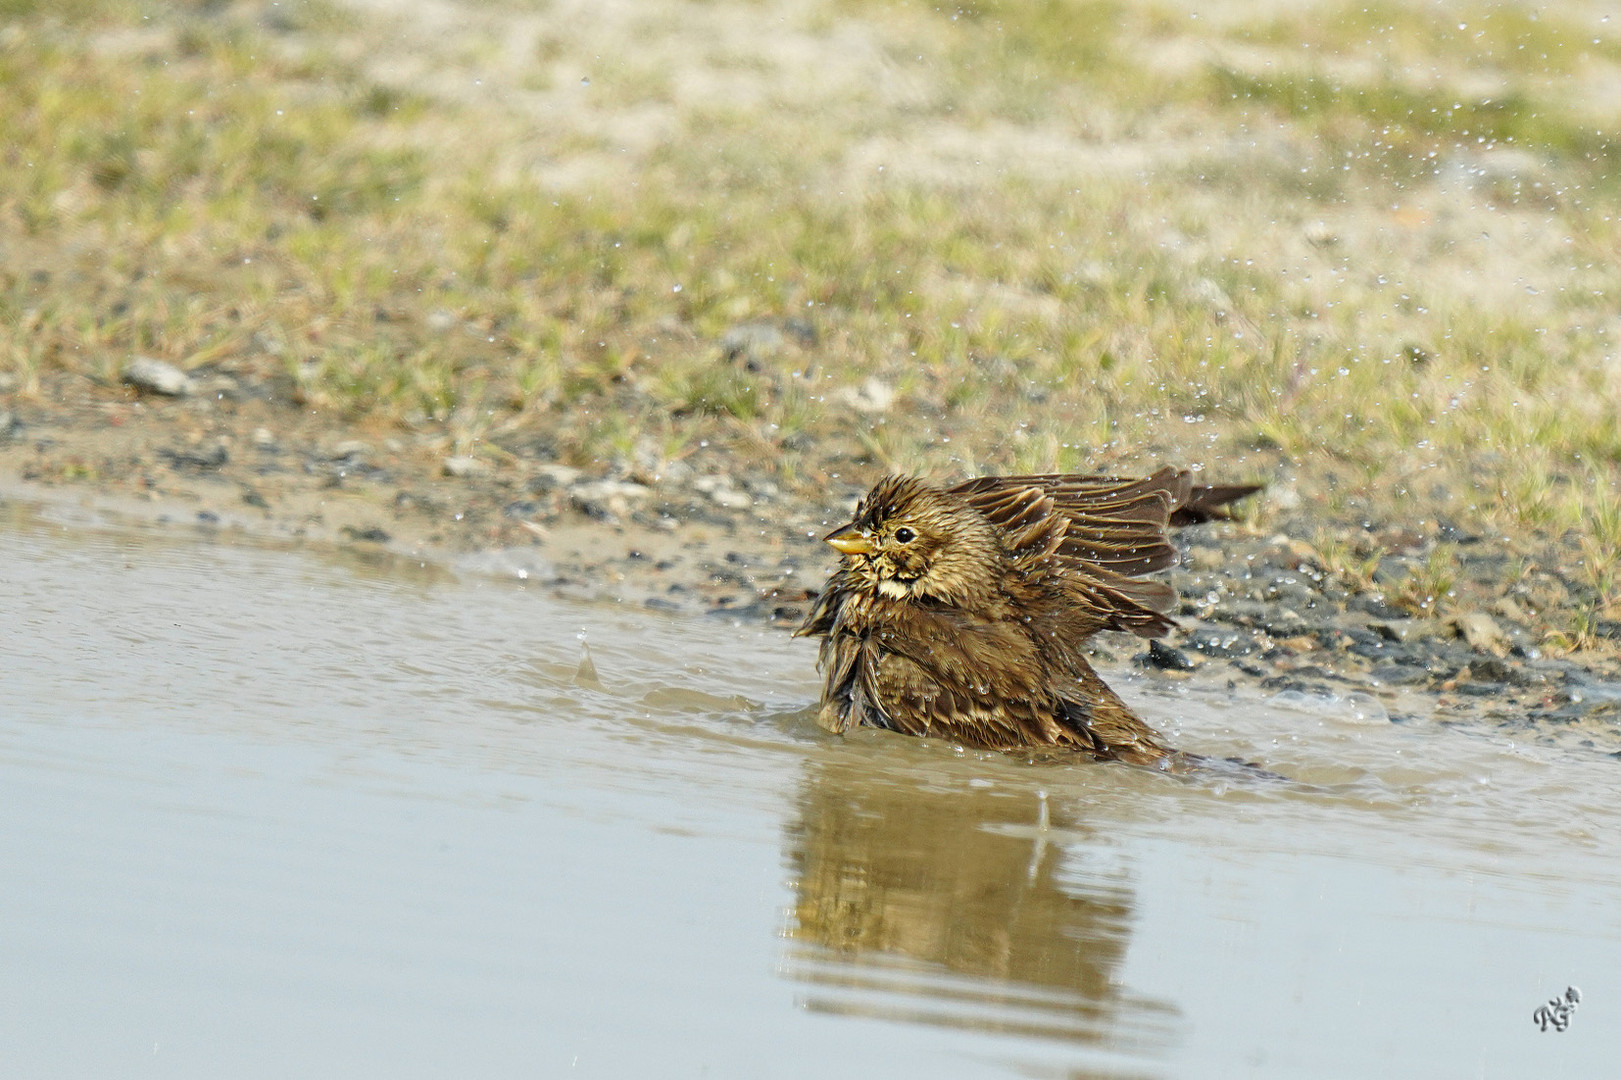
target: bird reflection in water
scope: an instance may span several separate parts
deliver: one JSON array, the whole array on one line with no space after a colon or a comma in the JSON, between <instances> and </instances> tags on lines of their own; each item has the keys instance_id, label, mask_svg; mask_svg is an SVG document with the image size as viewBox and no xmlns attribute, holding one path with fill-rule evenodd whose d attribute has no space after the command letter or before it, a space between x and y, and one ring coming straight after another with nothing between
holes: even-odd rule
<instances>
[{"instance_id":1,"label":"bird reflection in water","mask_svg":"<svg viewBox=\"0 0 1621 1080\"><path fill-rule=\"evenodd\" d=\"M1175 1006L1133 995L1115 980L1130 937L1134 895L1114 851L1072 821L1033 783L976 781L968 771L949 775L880 771L853 747L852 757L812 762L802 786L797 817L789 826L787 859L797 895L788 920L787 976L810 986L802 1002L810 1010L1075 1041L1110 1049L1152 1052L1174 1042Z\"/></svg>"}]
</instances>

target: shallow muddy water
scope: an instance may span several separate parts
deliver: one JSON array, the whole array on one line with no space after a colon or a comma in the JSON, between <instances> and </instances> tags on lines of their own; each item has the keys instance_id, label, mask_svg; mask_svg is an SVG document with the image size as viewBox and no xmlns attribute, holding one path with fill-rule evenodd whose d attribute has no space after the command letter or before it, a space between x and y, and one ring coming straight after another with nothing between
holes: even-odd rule
<instances>
[{"instance_id":1,"label":"shallow muddy water","mask_svg":"<svg viewBox=\"0 0 1621 1080\"><path fill-rule=\"evenodd\" d=\"M1621 868L1615 758L1512 743L1487 731L1390 722L1364 703L1278 699L1212 686L1160 692L1111 671L1129 698L1191 750L1254 759L1315 787L1175 779L1119 767L1021 762L873 732L839 741L818 732L804 711L815 695L814 648L770 628L559 603L534 584L426 568L409 561L177 535L11 504L0 505L0 1058L6 1076L1014 1076L1448 1076L1605 1075L1621 1047ZM1532 1010L1572 984L1584 995L1567 1031L1538 1031Z\"/></svg>"}]
</instances>

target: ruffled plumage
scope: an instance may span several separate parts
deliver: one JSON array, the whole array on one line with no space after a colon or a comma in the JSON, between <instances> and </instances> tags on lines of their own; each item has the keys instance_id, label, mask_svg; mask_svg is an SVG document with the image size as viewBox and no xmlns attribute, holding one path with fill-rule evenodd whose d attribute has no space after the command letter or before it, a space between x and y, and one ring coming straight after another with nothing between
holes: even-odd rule
<instances>
[{"instance_id":1,"label":"ruffled plumage","mask_svg":"<svg viewBox=\"0 0 1621 1080\"><path fill-rule=\"evenodd\" d=\"M886 477L863 501L852 524L830 535L844 559L797 633L823 637L819 663L825 682L819 722L837 733L862 723L917 735L932 734L987 748L1062 747L1149 765L1175 755L1096 675L1080 649L1087 638L1105 628L1154 638L1170 630L1176 595L1167 583L1139 578L1175 563L1167 527L1208 519L1257 486L1194 486L1190 473L1167 468L1143 479L1062 475L984 477L946 488L912 477Z\"/></svg>"}]
</instances>

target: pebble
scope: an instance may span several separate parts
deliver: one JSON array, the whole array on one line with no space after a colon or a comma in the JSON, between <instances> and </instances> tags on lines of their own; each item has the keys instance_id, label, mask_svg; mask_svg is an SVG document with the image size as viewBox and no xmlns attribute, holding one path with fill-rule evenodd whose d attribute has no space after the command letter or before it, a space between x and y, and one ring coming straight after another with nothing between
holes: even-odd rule
<instances>
[{"instance_id":1,"label":"pebble","mask_svg":"<svg viewBox=\"0 0 1621 1080\"><path fill-rule=\"evenodd\" d=\"M572 503L587 515L601 519L617 519L626 516L650 497L653 489L643 485L628 481L601 480L575 484L568 489L568 495Z\"/></svg>"},{"instance_id":2,"label":"pebble","mask_svg":"<svg viewBox=\"0 0 1621 1080\"><path fill-rule=\"evenodd\" d=\"M859 412L871 415L882 415L890 410L896 398L896 392L892 386L877 377L868 378L859 388L845 387L836 395L840 401Z\"/></svg>"},{"instance_id":3,"label":"pebble","mask_svg":"<svg viewBox=\"0 0 1621 1080\"><path fill-rule=\"evenodd\" d=\"M1368 623L1371 630L1387 640L1395 642L1406 642L1420 633L1419 619L1402 618Z\"/></svg>"},{"instance_id":4,"label":"pebble","mask_svg":"<svg viewBox=\"0 0 1621 1080\"><path fill-rule=\"evenodd\" d=\"M728 360L742 360L747 364L755 366L780 354L787 346L787 339L778 327L768 322L747 322L733 326L722 335L719 343L722 352Z\"/></svg>"},{"instance_id":5,"label":"pebble","mask_svg":"<svg viewBox=\"0 0 1621 1080\"><path fill-rule=\"evenodd\" d=\"M230 461L227 447L222 443L215 443L205 447L197 447L181 449L161 448L156 451L156 456L167 461L176 469L212 470L221 468Z\"/></svg>"},{"instance_id":6,"label":"pebble","mask_svg":"<svg viewBox=\"0 0 1621 1080\"><path fill-rule=\"evenodd\" d=\"M1141 654L1138 659L1141 664L1163 670L1186 671L1194 670L1198 665L1183 651L1156 640L1151 640L1145 653Z\"/></svg>"},{"instance_id":7,"label":"pebble","mask_svg":"<svg viewBox=\"0 0 1621 1080\"><path fill-rule=\"evenodd\" d=\"M454 456L444 459L443 466L444 475L461 478L467 478L486 474L489 470L488 464L480 459L472 456Z\"/></svg>"},{"instance_id":8,"label":"pebble","mask_svg":"<svg viewBox=\"0 0 1621 1080\"><path fill-rule=\"evenodd\" d=\"M727 509L742 510L751 508L754 504L754 499L749 494L739 491L734 487L730 478L721 474L714 474L697 477L690 483L693 489L705 495L717 505Z\"/></svg>"},{"instance_id":9,"label":"pebble","mask_svg":"<svg viewBox=\"0 0 1621 1080\"><path fill-rule=\"evenodd\" d=\"M1451 624L1472 649L1478 652L1495 653L1506 650L1507 642L1501 629L1492 617L1484 612L1474 611L1463 613L1452 618Z\"/></svg>"},{"instance_id":10,"label":"pebble","mask_svg":"<svg viewBox=\"0 0 1621 1080\"><path fill-rule=\"evenodd\" d=\"M548 463L536 466L533 475L526 486L530 492L539 493L561 488L565 489L576 483L582 477L582 469L556 463Z\"/></svg>"},{"instance_id":11,"label":"pebble","mask_svg":"<svg viewBox=\"0 0 1621 1080\"><path fill-rule=\"evenodd\" d=\"M167 362L135 354L124 366L121 375L122 381L140 390L165 396L180 397L190 394L194 388L194 381L181 369Z\"/></svg>"}]
</instances>

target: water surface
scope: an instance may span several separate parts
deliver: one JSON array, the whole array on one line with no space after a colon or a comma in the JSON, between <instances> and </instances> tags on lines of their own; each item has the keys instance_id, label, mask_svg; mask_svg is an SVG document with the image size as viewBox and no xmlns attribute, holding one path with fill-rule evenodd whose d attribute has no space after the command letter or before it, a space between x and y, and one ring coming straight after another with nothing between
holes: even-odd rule
<instances>
[{"instance_id":1,"label":"water surface","mask_svg":"<svg viewBox=\"0 0 1621 1080\"><path fill-rule=\"evenodd\" d=\"M1605 1075L1621 1042L1621 889L1615 759L1417 722L1392 725L1366 709L1206 687L1164 693L1117 675L1126 694L1192 750L1241 755L1314 783L1317 791L1216 779L1189 783L1123 767L1026 763L873 732L837 741L811 724L814 649L772 628L561 603L536 584L454 573L392 557L295 549L109 524L0 504L0 1060L7 1076L1136 1076ZM1584 994L1569 1031L1537 1031L1531 1011L1572 983Z\"/></svg>"}]
</instances>

